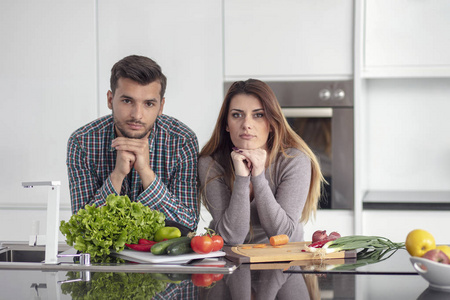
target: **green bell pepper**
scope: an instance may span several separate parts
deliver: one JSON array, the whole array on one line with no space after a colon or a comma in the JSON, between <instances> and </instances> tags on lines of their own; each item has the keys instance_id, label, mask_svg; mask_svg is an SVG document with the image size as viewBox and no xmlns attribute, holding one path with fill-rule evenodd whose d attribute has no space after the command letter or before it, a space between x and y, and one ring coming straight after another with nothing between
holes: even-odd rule
<instances>
[{"instance_id":1,"label":"green bell pepper","mask_svg":"<svg viewBox=\"0 0 450 300\"><path fill-rule=\"evenodd\" d=\"M154 241L159 242L165 239L169 239L168 240L175 238L181 237L181 231L176 227L162 227L157 230L154 237Z\"/></svg>"}]
</instances>

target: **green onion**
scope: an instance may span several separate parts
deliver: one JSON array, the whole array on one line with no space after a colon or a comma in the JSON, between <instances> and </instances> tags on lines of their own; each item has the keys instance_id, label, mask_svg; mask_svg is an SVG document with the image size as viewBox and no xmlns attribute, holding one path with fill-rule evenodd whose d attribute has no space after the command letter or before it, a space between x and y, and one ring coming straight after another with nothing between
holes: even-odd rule
<instances>
[{"instance_id":1,"label":"green onion","mask_svg":"<svg viewBox=\"0 0 450 300\"><path fill-rule=\"evenodd\" d=\"M354 235L352 236L345 236L329 242L325 244L322 248L309 248L310 252L325 253L331 253L346 250L371 249L379 250L383 249L387 249L391 250L404 248L404 242L396 243L386 238L378 236L372 236Z\"/></svg>"}]
</instances>

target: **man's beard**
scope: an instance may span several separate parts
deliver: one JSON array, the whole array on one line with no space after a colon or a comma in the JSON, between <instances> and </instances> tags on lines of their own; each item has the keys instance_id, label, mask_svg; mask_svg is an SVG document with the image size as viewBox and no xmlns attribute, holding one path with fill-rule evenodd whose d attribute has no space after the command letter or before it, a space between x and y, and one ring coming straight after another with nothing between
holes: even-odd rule
<instances>
[{"instance_id":1,"label":"man's beard","mask_svg":"<svg viewBox=\"0 0 450 300\"><path fill-rule=\"evenodd\" d=\"M128 132L122 128L122 123L117 121L113 114L113 117L116 130L124 137L134 139L141 139L147 136L148 134L152 129L152 127L151 127L143 133L139 134L140 133L133 134L129 132ZM144 125L144 124L138 121L132 119L125 122L124 123L134 123L142 125Z\"/></svg>"}]
</instances>

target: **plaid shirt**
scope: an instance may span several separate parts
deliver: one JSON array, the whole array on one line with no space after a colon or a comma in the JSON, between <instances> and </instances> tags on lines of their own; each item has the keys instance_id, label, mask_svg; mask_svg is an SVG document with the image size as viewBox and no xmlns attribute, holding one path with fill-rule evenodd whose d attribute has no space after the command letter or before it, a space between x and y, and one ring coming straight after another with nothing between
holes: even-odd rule
<instances>
[{"instance_id":1,"label":"plaid shirt","mask_svg":"<svg viewBox=\"0 0 450 300\"><path fill-rule=\"evenodd\" d=\"M198 292L198 288L194 286L191 280L183 280L182 282L177 284L173 283L167 285L166 290L160 293L155 295L151 300L173 300L178 299L182 300L191 299L199 299Z\"/></svg>"},{"instance_id":2,"label":"plaid shirt","mask_svg":"<svg viewBox=\"0 0 450 300\"><path fill-rule=\"evenodd\" d=\"M166 219L174 221L191 229L195 229L198 222L197 184L197 170L198 142L195 133L180 121L166 115L161 115L157 119L149 137L149 149L150 165L157 178L144 190L138 173L133 169L123 182L120 194L129 196L132 201L140 202L149 207L164 213ZM69 182L73 215L88 204L94 204L98 207L104 205L106 197L110 194L118 194L111 182L110 175L114 169L116 160L116 150L110 146L115 136L114 126L112 114L100 118L76 130L70 137L68 142L67 159Z\"/></svg>"}]
</instances>

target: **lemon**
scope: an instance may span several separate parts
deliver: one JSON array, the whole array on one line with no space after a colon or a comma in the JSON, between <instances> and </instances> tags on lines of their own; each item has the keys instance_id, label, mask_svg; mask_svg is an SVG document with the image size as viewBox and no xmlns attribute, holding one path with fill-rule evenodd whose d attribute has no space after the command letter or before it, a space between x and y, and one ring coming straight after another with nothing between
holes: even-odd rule
<instances>
[{"instance_id":1,"label":"lemon","mask_svg":"<svg viewBox=\"0 0 450 300\"><path fill-rule=\"evenodd\" d=\"M408 252L412 256L421 257L428 251L436 248L435 240L432 234L425 230L421 229L415 229L408 234L405 242L405 246Z\"/></svg>"},{"instance_id":2,"label":"lemon","mask_svg":"<svg viewBox=\"0 0 450 300\"><path fill-rule=\"evenodd\" d=\"M442 251L446 254L449 259L450 257L450 246L446 245L439 245L437 246L436 247L436 248Z\"/></svg>"}]
</instances>

